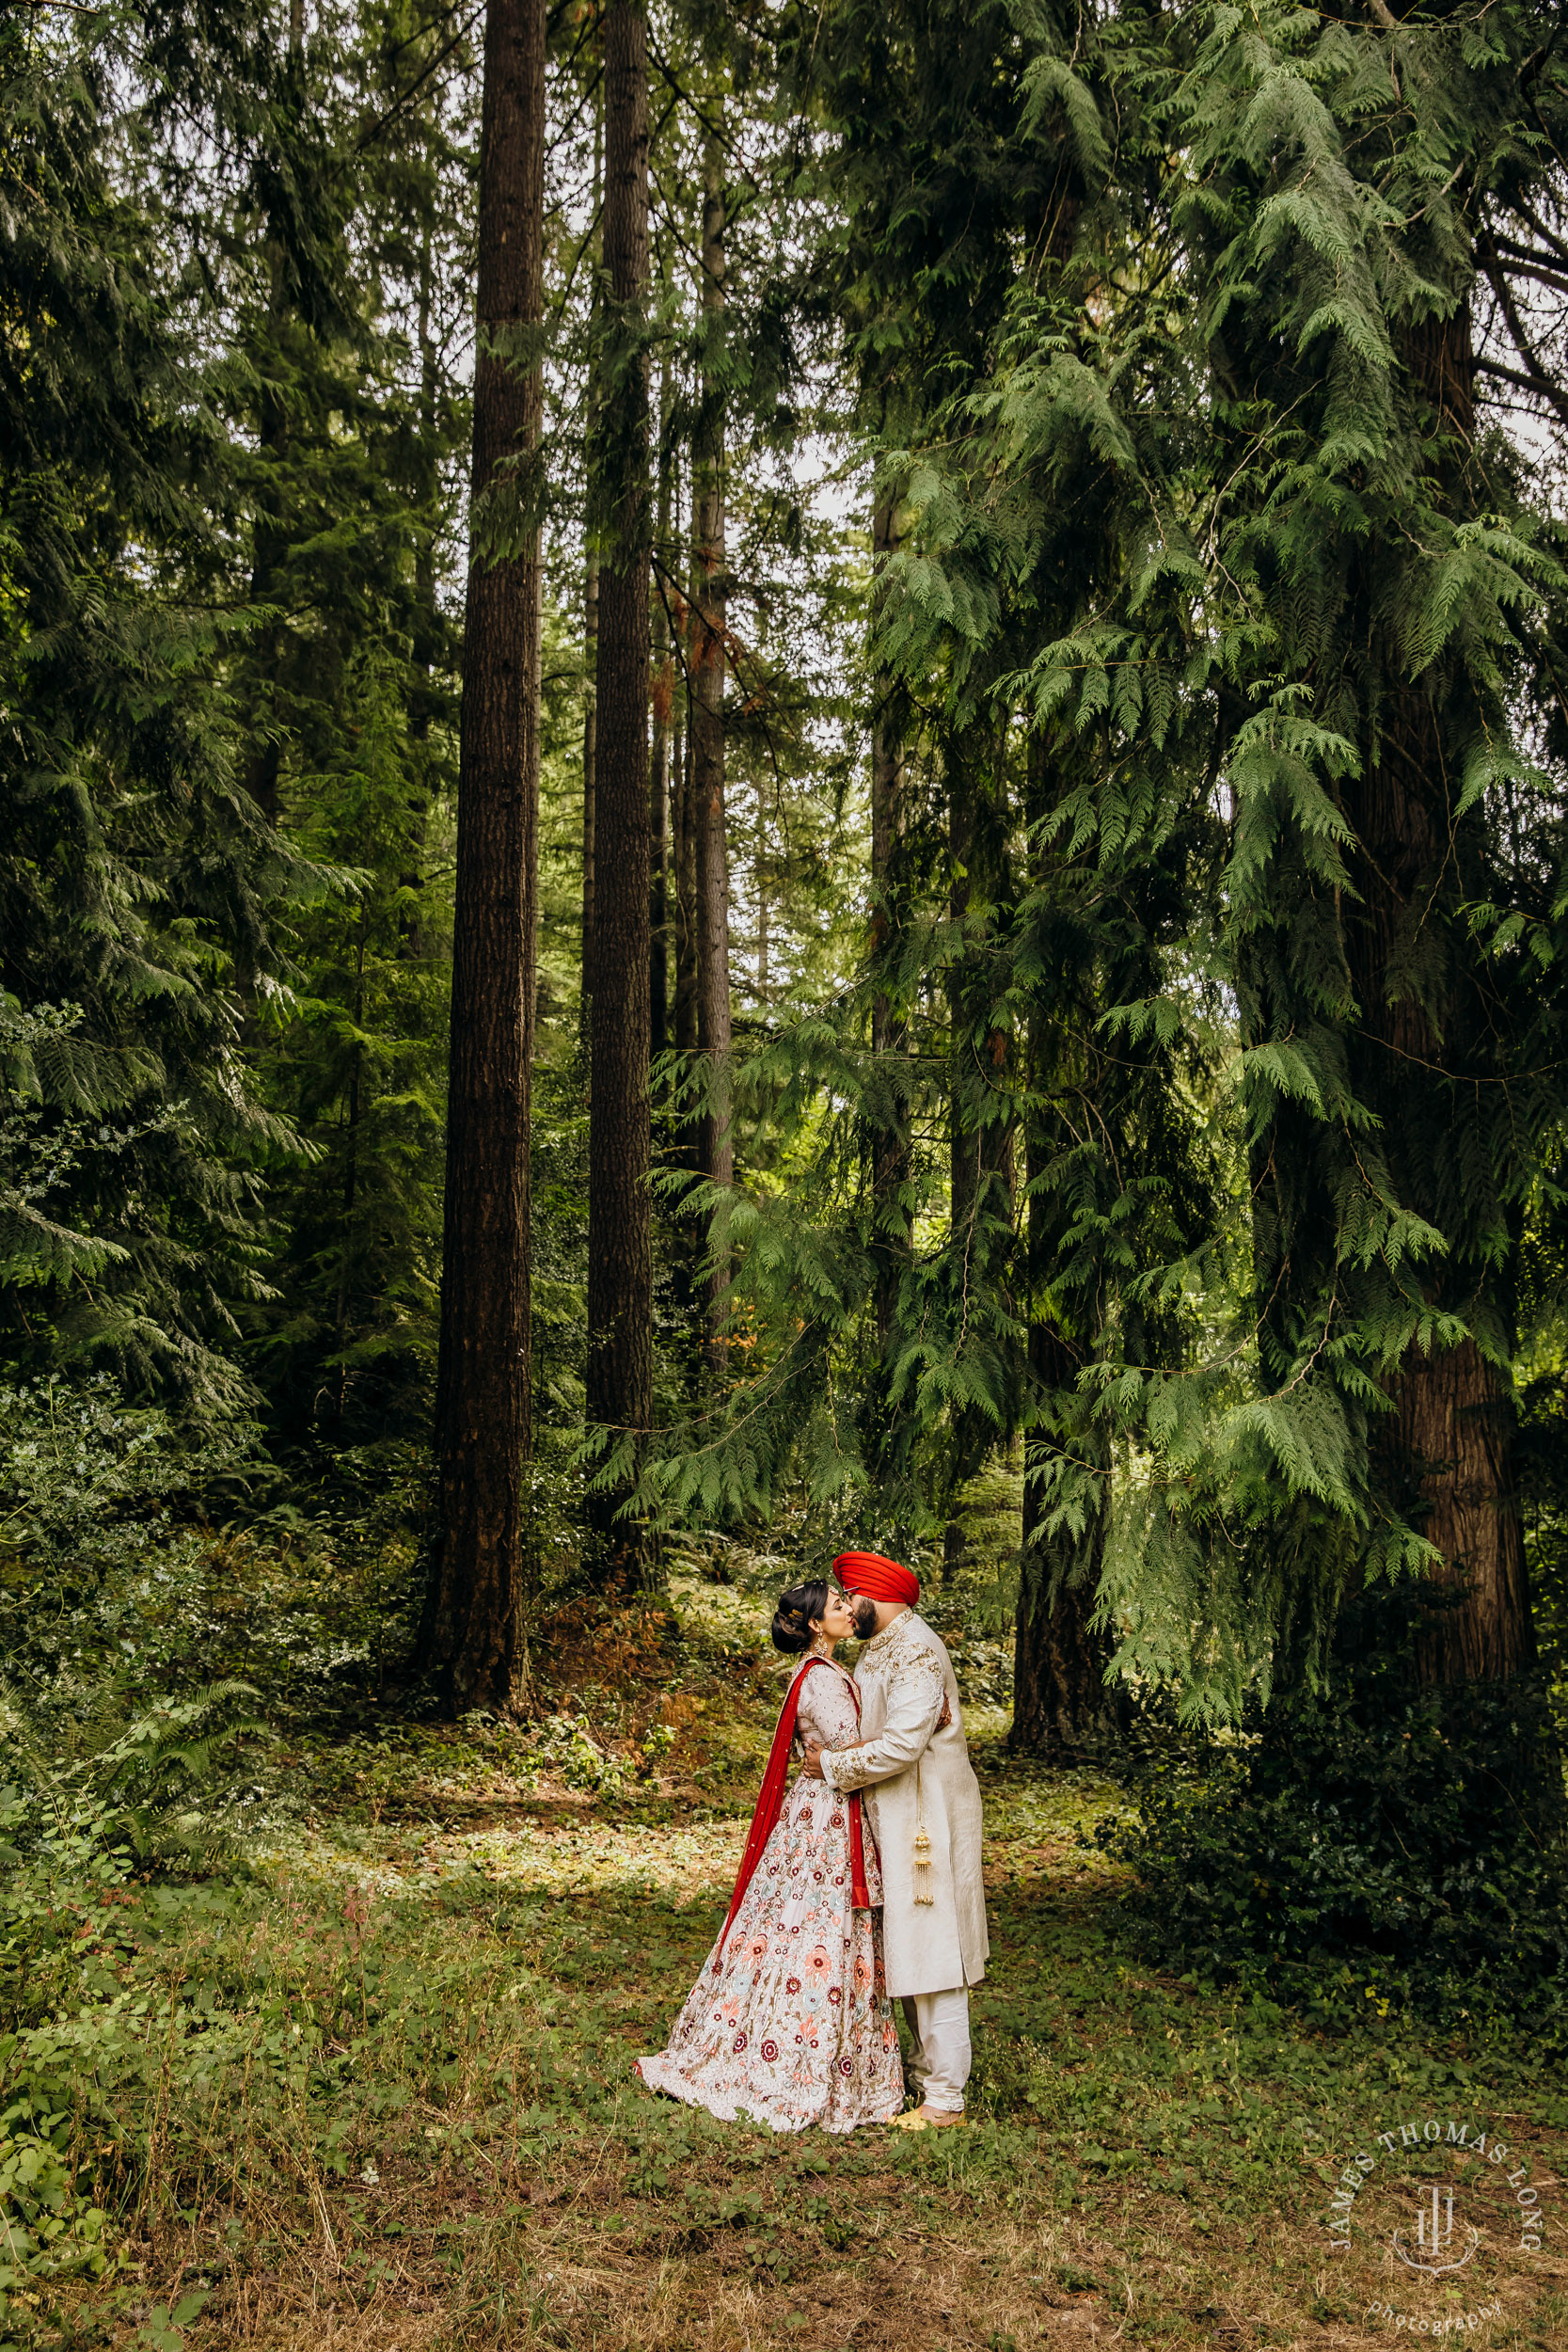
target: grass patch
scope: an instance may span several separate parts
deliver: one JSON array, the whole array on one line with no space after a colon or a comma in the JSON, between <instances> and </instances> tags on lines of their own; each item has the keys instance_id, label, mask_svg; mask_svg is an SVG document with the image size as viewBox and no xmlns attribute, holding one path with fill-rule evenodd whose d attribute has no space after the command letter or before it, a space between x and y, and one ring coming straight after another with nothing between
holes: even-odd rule
<instances>
[{"instance_id":1,"label":"grass patch","mask_svg":"<svg viewBox=\"0 0 1568 2352\"><path fill-rule=\"evenodd\" d=\"M780 2138L653 2100L630 2075L635 2053L658 2047L721 1920L777 1696L718 1593L692 1639L666 1620L595 1686L590 1638L541 1667L569 1697L552 1729L385 1724L341 1737L300 1736L274 1756L246 1879L63 1890L57 1937L71 1980L3 2044L9 2146L52 2150L55 2174L8 2187L14 2225L55 2233L56 2264L5 2275L10 2342L38 2346L356 2348L535 2344L585 2352L960 2347L1006 2352L1039 2344L1354 2345L1395 2341L1336 2271L1323 2223L1333 2179L1370 2129L1405 2114L1484 2113L1548 2184L1568 2152L1568 2101L1514 2043L1423 2035L1377 2000L1307 2018L1163 1977L1129 1961L1116 1935L1120 1875L1092 1838L1121 1800L1095 1772L1043 1772L1006 1759L997 1715L974 1716L987 1807L992 1972L977 1996L973 2120L962 2135ZM1554 2349L1568 2331L1553 2191L1543 2254L1504 2284L1502 2313L1465 2340ZM559 1720L587 1724L580 1755Z\"/></svg>"}]
</instances>

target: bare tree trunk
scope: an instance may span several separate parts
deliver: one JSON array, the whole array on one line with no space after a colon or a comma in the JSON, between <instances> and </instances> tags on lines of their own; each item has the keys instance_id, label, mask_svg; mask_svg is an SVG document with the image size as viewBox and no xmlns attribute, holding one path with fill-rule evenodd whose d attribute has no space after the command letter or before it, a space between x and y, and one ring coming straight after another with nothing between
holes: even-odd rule
<instances>
[{"instance_id":1,"label":"bare tree trunk","mask_svg":"<svg viewBox=\"0 0 1568 2352\"><path fill-rule=\"evenodd\" d=\"M689 689L683 689L685 726L676 730L673 751L672 797L675 979L673 1009L673 1041L684 1077L689 1077L697 1057L697 933L698 914L695 829L693 808L691 698ZM702 1359L706 1289L698 1277L701 1247L684 1219L675 1233L672 1270L677 1319L689 1376L694 1384ZM694 1179L700 1170L700 1122L683 1109L673 1140L674 1163Z\"/></svg>"},{"instance_id":2,"label":"bare tree trunk","mask_svg":"<svg viewBox=\"0 0 1568 2352\"><path fill-rule=\"evenodd\" d=\"M539 758L540 572L537 531L518 548L511 485L496 481L503 461L538 453L542 414L541 374L519 359L516 336L542 320L546 20L545 0L488 0L481 160L471 519L461 732L441 1327L436 1410L439 1538L421 1634L422 1655L452 1709L513 1705L521 1654L517 1607L523 1537L521 1472L529 1443L529 1020Z\"/></svg>"},{"instance_id":3,"label":"bare tree trunk","mask_svg":"<svg viewBox=\"0 0 1568 2352\"><path fill-rule=\"evenodd\" d=\"M666 1049L668 1026L669 825L671 725L673 699L673 679L668 619L662 586L657 586L652 600L654 686L650 805L650 1051L656 1057ZM656 549L660 560L667 564L670 547L673 456L667 441L671 396L667 373L661 386Z\"/></svg>"},{"instance_id":4,"label":"bare tree trunk","mask_svg":"<svg viewBox=\"0 0 1568 2352\"><path fill-rule=\"evenodd\" d=\"M584 698L582 767L583 782L582 871L580 985L583 998L591 997L594 989L596 851L597 686L599 622L599 562L596 554L590 553L585 567L584 606Z\"/></svg>"},{"instance_id":5,"label":"bare tree trunk","mask_svg":"<svg viewBox=\"0 0 1568 2352\"><path fill-rule=\"evenodd\" d=\"M285 654L283 634L274 624L259 639L266 685L267 734L254 745L245 761L245 787L269 824L277 825L280 815L281 750L273 726ZM269 604L278 597L288 548L287 519L277 496L271 490L264 492L254 521L250 593L252 604ZM258 442L277 469L282 466L290 442L288 408L265 369L259 381L256 421ZM275 223L270 223L265 247L269 267L268 337L276 351L287 329L293 309L286 289L284 246ZM287 82L294 107L304 106L304 0L290 0ZM247 969L241 974L242 985L249 987L250 976Z\"/></svg>"},{"instance_id":6,"label":"bare tree trunk","mask_svg":"<svg viewBox=\"0 0 1568 2352\"><path fill-rule=\"evenodd\" d=\"M675 982L673 1015L674 1047L685 1057L696 1054L698 1041L697 1009L697 893L695 829L693 816L691 702L687 694L685 728L676 728L673 751L672 802L673 846Z\"/></svg>"},{"instance_id":7,"label":"bare tree trunk","mask_svg":"<svg viewBox=\"0 0 1568 2352\"><path fill-rule=\"evenodd\" d=\"M895 681L884 671L876 677L871 761L873 946L880 950L896 939L901 918L900 847L904 826L904 758L894 713ZM901 1275L909 1258L909 1234L900 1199L911 1177L907 1115L896 1089L890 1084L874 1136L872 1178L876 1228L878 1330L886 1343ZM901 1007L883 993L872 1002L872 1049L877 1060L904 1053L907 1026ZM898 547L895 496L890 489L878 500L873 516L873 572L880 574Z\"/></svg>"},{"instance_id":8,"label":"bare tree trunk","mask_svg":"<svg viewBox=\"0 0 1568 2352\"><path fill-rule=\"evenodd\" d=\"M583 628L584 635L582 771L582 864L580 992L585 1006L594 990L595 866L595 789L597 760L597 667L599 619L599 551L591 527L584 573ZM590 215L599 215L598 252L591 251L590 344L586 402L587 441L592 449L597 432L599 287L603 252L602 196L603 190L604 83L602 74L594 99L594 147Z\"/></svg>"},{"instance_id":9,"label":"bare tree trunk","mask_svg":"<svg viewBox=\"0 0 1568 2352\"><path fill-rule=\"evenodd\" d=\"M952 1243L960 1251L965 1287L971 1280L977 1213L981 1191L978 1160L981 1143L978 1132L971 1133L962 1113L961 1089L967 1078L967 1027L960 965L951 964L948 980L950 1024L949 1145L949 1227ZM950 880L949 918L956 928L963 923L969 905L974 850L974 810L969 779L961 775L951 745L947 759ZM962 1529L956 1517L948 1519L943 1532L944 1562L961 1559Z\"/></svg>"},{"instance_id":10,"label":"bare tree trunk","mask_svg":"<svg viewBox=\"0 0 1568 2352\"><path fill-rule=\"evenodd\" d=\"M342 1233L335 1320L335 1350L339 1360L335 1417L341 1432L345 1418L348 1379L347 1357L352 1286L355 1268L354 1216L358 1187L359 1140L364 1059L363 1044L357 1041L353 1049L344 1118L344 1162L342 1194ZM356 1036L362 1037L364 1019L364 977L369 909L362 901L356 947L356 976L351 1012Z\"/></svg>"},{"instance_id":11,"label":"bare tree trunk","mask_svg":"<svg viewBox=\"0 0 1568 2352\"><path fill-rule=\"evenodd\" d=\"M702 405L693 455L694 558L693 733L698 914L698 1040L711 1093L701 1122L701 1172L716 1184L728 1184L734 1177L726 1081L732 1040L728 914L729 883L725 799L724 680L727 578L724 456L723 317L726 300L725 211L721 146L711 127L705 139L701 262L705 342ZM707 1344L710 1368L718 1376L722 1371L723 1346L717 1328L724 1311L729 1279L727 1267L716 1265L709 1276Z\"/></svg>"},{"instance_id":12,"label":"bare tree trunk","mask_svg":"<svg viewBox=\"0 0 1568 2352\"><path fill-rule=\"evenodd\" d=\"M596 519L606 537L600 577L594 995L592 1005L587 1420L615 1445L630 1440L630 1456L612 1482L593 1490L591 1511L606 1574L638 1577L646 1565L642 1530L623 1515L652 1415L649 1041L649 578L651 550L647 379L643 350L649 266L646 25L641 0L610 0L604 16L605 165L604 244L610 313L594 462Z\"/></svg>"},{"instance_id":13,"label":"bare tree trunk","mask_svg":"<svg viewBox=\"0 0 1568 2352\"><path fill-rule=\"evenodd\" d=\"M754 885L757 908L757 962L756 993L760 1005L767 1005L769 988L769 909L767 865L768 849L767 844L768 807L766 785L759 770L756 790L756 828L754 860Z\"/></svg>"},{"instance_id":14,"label":"bare tree trunk","mask_svg":"<svg viewBox=\"0 0 1568 2352\"><path fill-rule=\"evenodd\" d=\"M420 531L414 555L415 619L411 650L413 675L406 702L408 739L422 747L429 742L433 703L432 685L441 629L434 532ZM417 304L417 343L420 367L420 426L412 496L419 510L428 515L434 508L437 487L436 445L438 378L437 354L431 331L434 276L431 228L427 220L420 237ZM421 788L411 807L404 865L399 881L404 908L399 916L400 950L406 961L417 962L424 956L424 855L429 807L422 760L418 771Z\"/></svg>"}]
</instances>

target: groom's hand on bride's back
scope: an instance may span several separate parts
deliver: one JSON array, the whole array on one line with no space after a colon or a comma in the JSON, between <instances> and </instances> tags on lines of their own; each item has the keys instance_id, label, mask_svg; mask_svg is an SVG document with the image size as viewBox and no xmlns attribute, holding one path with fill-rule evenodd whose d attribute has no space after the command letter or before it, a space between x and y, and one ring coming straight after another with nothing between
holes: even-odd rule
<instances>
[{"instance_id":1,"label":"groom's hand on bride's back","mask_svg":"<svg viewBox=\"0 0 1568 2352\"><path fill-rule=\"evenodd\" d=\"M825 1779L820 1761L824 1744L816 1740L808 1740L805 1747L804 1772L806 1775L820 1780Z\"/></svg>"}]
</instances>

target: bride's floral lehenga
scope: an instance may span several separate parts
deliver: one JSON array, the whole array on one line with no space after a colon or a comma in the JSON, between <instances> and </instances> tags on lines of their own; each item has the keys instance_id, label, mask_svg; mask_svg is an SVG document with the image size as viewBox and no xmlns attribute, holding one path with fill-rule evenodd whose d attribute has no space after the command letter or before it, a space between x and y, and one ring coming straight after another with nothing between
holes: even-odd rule
<instances>
[{"instance_id":1,"label":"bride's floral lehenga","mask_svg":"<svg viewBox=\"0 0 1568 2352\"><path fill-rule=\"evenodd\" d=\"M638 2070L648 2086L730 2121L744 2114L783 2133L815 2125L836 2133L888 2121L902 2107L903 2083L897 2034L884 1989L879 1915L882 1896L874 1840L860 1835L848 1801L798 1770L743 1892L659 2055L638 2059ZM841 1747L858 1737L858 1711L851 1679L831 1661L807 1658L790 1685L797 1710L788 1760L791 1770L802 1760L805 1739ZM863 1862L863 1893L876 1908L854 1905L857 1858Z\"/></svg>"}]
</instances>

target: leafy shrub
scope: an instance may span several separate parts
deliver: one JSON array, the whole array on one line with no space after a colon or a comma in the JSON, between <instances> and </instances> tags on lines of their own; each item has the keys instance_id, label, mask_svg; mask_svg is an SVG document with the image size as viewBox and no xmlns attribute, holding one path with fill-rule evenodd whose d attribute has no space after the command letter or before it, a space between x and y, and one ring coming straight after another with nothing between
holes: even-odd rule
<instances>
[{"instance_id":1,"label":"leafy shrub","mask_svg":"<svg viewBox=\"0 0 1568 2352\"><path fill-rule=\"evenodd\" d=\"M160 1410L129 1407L107 1375L74 1383L53 1376L0 1390L0 1642L10 1679L41 1690L58 1677L96 1677L110 1664L159 1668L188 1638L187 1595L200 1573L204 1535L188 1505L197 1468ZM204 1448L200 1473L207 1476L230 1458L215 1438Z\"/></svg>"},{"instance_id":2,"label":"leafy shrub","mask_svg":"<svg viewBox=\"0 0 1568 2352\"><path fill-rule=\"evenodd\" d=\"M533 1758L546 1769L558 1772L569 1788L612 1797L624 1791L629 1775L624 1760L601 1745L594 1737L586 1716L562 1710L542 1721L531 1743Z\"/></svg>"},{"instance_id":3,"label":"leafy shrub","mask_svg":"<svg viewBox=\"0 0 1568 2352\"><path fill-rule=\"evenodd\" d=\"M1555 2016L1558 2037L1568 2041L1568 1866L1563 1848L1560 1766L1542 1691L1532 1685L1422 1689L1412 1672L1416 1602L1386 1594L1358 1606L1343 1629L1339 1669L1331 1691L1280 1695L1233 1740L1167 1746L1145 1756L1132 1772L1135 1818L1101 1826L1100 1841L1136 1870L1138 1885L1126 1906L1138 1941L1203 1979L1263 1981L1291 1997L1320 1997L1343 2012L1347 1997L1433 2007L1454 2020L1529 2006L1535 2030Z\"/></svg>"},{"instance_id":4,"label":"leafy shrub","mask_svg":"<svg viewBox=\"0 0 1568 2352\"><path fill-rule=\"evenodd\" d=\"M40 2292L72 2272L101 2277L113 2258L100 2176L124 2136L104 2105L104 2084L143 2062L147 2003L133 2014L124 1979L134 1947L129 1923L152 1872L235 1864L224 1820L238 1797L234 1740L258 1735L249 1686L230 1677L199 1683L188 1668L209 1541L187 1506L194 1469L162 1414L127 1407L111 1380L101 1376L74 1384L54 1377L0 1391L0 1633L8 1677L0 1686L0 1742L7 1761L0 1797L0 2343L31 2340ZM227 1458L215 1440L203 1454L204 1475Z\"/></svg>"}]
</instances>

